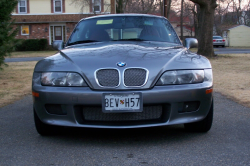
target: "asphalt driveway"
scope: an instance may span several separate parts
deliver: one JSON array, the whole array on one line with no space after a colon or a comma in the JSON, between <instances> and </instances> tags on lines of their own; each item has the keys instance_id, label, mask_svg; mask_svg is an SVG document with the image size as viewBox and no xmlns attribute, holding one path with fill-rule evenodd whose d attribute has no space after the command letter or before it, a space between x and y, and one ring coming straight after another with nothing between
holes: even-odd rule
<instances>
[{"instance_id":1,"label":"asphalt driveway","mask_svg":"<svg viewBox=\"0 0 250 166\"><path fill-rule=\"evenodd\" d=\"M239 49L235 48L231 48L223 47L225 48L219 47L214 47L215 53L216 54L248 54L250 53L250 49L244 49L246 48Z\"/></svg>"},{"instance_id":2,"label":"asphalt driveway","mask_svg":"<svg viewBox=\"0 0 250 166\"><path fill-rule=\"evenodd\" d=\"M218 93L214 93L215 107L214 122L211 130L205 134L185 132L182 125L162 127L138 129L114 130L86 129L78 129L66 128L58 134L50 137L42 137L36 131L34 126L32 108L32 97L28 96L19 101L5 107L0 108L0 165L83 165L110 166L145 165L205 165L209 166L214 165L226 166L231 165L250 165L250 108L247 108L227 99Z\"/></svg>"}]
</instances>

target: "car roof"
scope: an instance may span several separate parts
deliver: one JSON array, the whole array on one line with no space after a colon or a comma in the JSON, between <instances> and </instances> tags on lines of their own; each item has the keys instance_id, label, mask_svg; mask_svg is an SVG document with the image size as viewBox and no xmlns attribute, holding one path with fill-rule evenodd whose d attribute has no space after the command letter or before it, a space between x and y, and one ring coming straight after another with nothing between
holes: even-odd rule
<instances>
[{"instance_id":1,"label":"car roof","mask_svg":"<svg viewBox=\"0 0 250 166\"><path fill-rule=\"evenodd\" d=\"M162 16L158 16L149 14L109 14L105 15L93 16L81 19L80 21L85 20L97 18L113 17L117 17L130 16L137 16L150 17L161 18L165 18L166 20L166 18Z\"/></svg>"}]
</instances>

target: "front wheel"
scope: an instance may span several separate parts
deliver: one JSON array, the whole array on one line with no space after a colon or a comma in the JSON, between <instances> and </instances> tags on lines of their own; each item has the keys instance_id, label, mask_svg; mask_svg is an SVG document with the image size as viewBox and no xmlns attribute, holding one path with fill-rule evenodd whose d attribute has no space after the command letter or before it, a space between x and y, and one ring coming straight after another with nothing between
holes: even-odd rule
<instances>
[{"instance_id":1,"label":"front wheel","mask_svg":"<svg viewBox=\"0 0 250 166\"><path fill-rule=\"evenodd\" d=\"M213 105L213 101L212 101L208 115L202 120L198 122L196 122L184 124L184 126L187 131L196 132L208 132L210 129L212 125L213 119L213 111L214 107Z\"/></svg>"}]
</instances>

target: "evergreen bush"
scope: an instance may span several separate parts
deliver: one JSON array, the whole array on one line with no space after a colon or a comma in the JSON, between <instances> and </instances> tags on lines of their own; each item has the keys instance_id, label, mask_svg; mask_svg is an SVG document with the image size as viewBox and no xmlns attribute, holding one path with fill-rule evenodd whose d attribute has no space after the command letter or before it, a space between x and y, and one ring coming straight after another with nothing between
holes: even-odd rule
<instances>
[{"instance_id":1,"label":"evergreen bush","mask_svg":"<svg viewBox=\"0 0 250 166\"><path fill-rule=\"evenodd\" d=\"M21 39L17 39L18 41L15 47L15 51L36 51L45 50L47 47L48 42L47 39L25 39L27 40Z\"/></svg>"}]
</instances>

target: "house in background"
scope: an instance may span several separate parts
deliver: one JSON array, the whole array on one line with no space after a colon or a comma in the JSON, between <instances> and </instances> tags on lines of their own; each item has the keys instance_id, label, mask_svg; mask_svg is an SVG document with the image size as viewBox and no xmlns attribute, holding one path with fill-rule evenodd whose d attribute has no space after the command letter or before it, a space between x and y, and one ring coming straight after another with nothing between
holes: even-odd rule
<instances>
[{"instance_id":1,"label":"house in background","mask_svg":"<svg viewBox=\"0 0 250 166\"><path fill-rule=\"evenodd\" d=\"M194 37L195 35L195 29L191 22L192 22L189 17L184 16L183 19L183 34L184 38L187 37ZM171 12L169 16L168 20L171 24L175 30L178 36L180 37L181 35L181 30L180 25L181 17L176 14L177 13ZM153 15L162 16L160 13L150 13Z\"/></svg>"},{"instance_id":2,"label":"house in background","mask_svg":"<svg viewBox=\"0 0 250 166\"><path fill-rule=\"evenodd\" d=\"M190 18L185 16L184 18L183 16L183 36L186 37L190 37L195 35L194 27L191 26L191 22ZM177 15L174 13L170 13L169 20L169 21L175 30L178 36L181 36L181 27L180 25L181 17Z\"/></svg>"},{"instance_id":3,"label":"house in background","mask_svg":"<svg viewBox=\"0 0 250 166\"><path fill-rule=\"evenodd\" d=\"M188 24L184 24L183 27L183 36L186 37L194 37L195 35L195 28ZM177 24L175 28L175 30L178 36L181 36L181 25Z\"/></svg>"},{"instance_id":4,"label":"house in background","mask_svg":"<svg viewBox=\"0 0 250 166\"><path fill-rule=\"evenodd\" d=\"M250 27L245 25L239 25L226 29L228 30L224 31L223 36L226 40L226 46L237 47L250 47Z\"/></svg>"},{"instance_id":5,"label":"house in background","mask_svg":"<svg viewBox=\"0 0 250 166\"><path fill-rule=\"evenodd\" d=\"M48 44L51 45L54 40L61 40L66 41L69 37L73 29L80 19L95 15L96 14L111 14L115 13L115 0L90 0L89 6L85 6L83 7L72 2L72 0L19 0L17 6L15 10L12 14L12 18L15 20L15 24L20 27L20 30L16 37L18 39L41 39L43 38L48 40Z\"/></svg>"}]
</instances>

